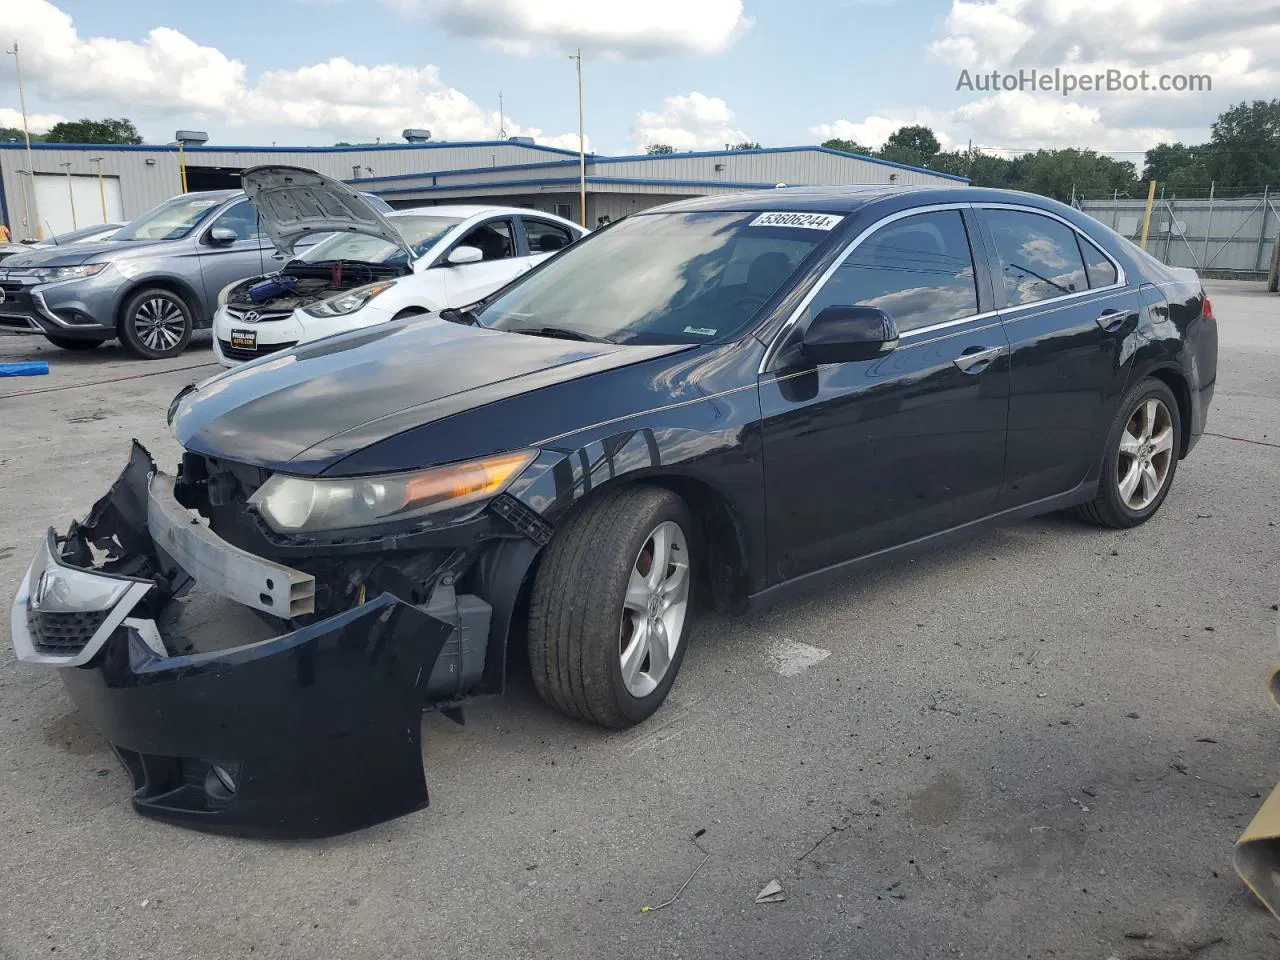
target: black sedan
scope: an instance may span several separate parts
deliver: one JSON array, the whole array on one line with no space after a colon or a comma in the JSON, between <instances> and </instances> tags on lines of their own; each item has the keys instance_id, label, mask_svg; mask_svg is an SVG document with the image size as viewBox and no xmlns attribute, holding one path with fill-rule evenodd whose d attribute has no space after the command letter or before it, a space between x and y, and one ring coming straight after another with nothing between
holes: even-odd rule
<instances>
[{"instance_id":1,"label":"black sedan","mask_svg":"<svg viewBox=\"0 0 1280 960\"><path fill-rule=\"evenodd\" d=\"M503 691L509 647L524 646L537 690L552 706L610 728L639 723L659 708L675 680L700 608L744 611L862 566L994 524L1067 508L1096 525L1129 528L1153 517L1204 427L1216 375L1217 331L1210 304L1193 273L1165 266L1080 212L1040 197L972 188L785 188L680 202L626 218L579 242L473 308L359 330L257 361L180 393L170 410L171 428L186 451L176 476L159 471L140 447L110 493L64 535L50 530L13 604L13 641L19 658L59 667L69 693L125 761L139 811L206 829L290 835L335 833L425 805L418 714L425 704L456 713L467 698ZM184 631L183 610L201 590L258 613L208 639Z\"/></svg>"}]
</instances>

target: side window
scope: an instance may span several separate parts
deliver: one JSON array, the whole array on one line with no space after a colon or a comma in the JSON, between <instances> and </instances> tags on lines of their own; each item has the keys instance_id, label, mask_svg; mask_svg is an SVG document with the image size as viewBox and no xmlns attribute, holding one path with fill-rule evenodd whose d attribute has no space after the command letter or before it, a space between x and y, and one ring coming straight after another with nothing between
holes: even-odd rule
<instances>
[{"instance_id":1,"label":"side window","mask_svg":"<svg viewBox=\"0 0 1280 960\"><path fill-rule=\"evenodd\" d=\"M236 232L236 240L246 240L260 237L259 220L257 210L250 201L246 200L236 204L223 213L214 223L212 227L230 229Z\"/></svg>"},{"instance_id":2,"label":"side window","mask_svg":"<svg viewBox=\"0 0 1280 960\"><path fill-rule=\"evenodd\" d=\"M977 314L978 302L974 267L967 231L960 211L949 210L914 215L888 224L864 240L840 266L812 302L807 313L812 317L828 306L865 305L879 307L894 317L900 333Z\"/></svg>"},{"instance_id":3,"label":"side window","mask_svg":"<svg viewBox=\"0 0 1280 960\"><path fill-rule=\"evenodd\" d=\"M1118 277L1116 268L1097 246L1083 236L1077 235L1080 248L1083 255L1089 288L1105 287L1117 283Z\"/></svg>"},{"instance_id":4,"label":"side window","mask_svg":"<svg viewBox=\"0 0 1280 960\"><path fill-rule=\"evenodd\" d=\"M982 212L992 232L999 261L1006 304L1012 306L1031 303L1082 291L1088 288L1083 260L1076 242L1075 232L1065 225L1048 217L1017 211L989 209Z\"/></svg>"},{"instance_id":5,"label":"side window","mask_svg":"<svg viewBox=\"0 0 1280 960\"><path fill-rule=\"evenodd\" d=\"M473 246L483 251L483 261L499 260L512 257L516 254L511 220L496 220L487 222L473 229L458 242L457 246Z\"/></svg>"},{"instance_id":6,"label":"side window","mask_svg":"<svg viewBox=\"0 0 1280 960\"><path fill-rule=\"evenodd\" d=\"M545 221L524 218L523 222L530 252L534 255L555 252L573 243L575 238L569 230L561 226Z\"/></svg>"}]
</instances>

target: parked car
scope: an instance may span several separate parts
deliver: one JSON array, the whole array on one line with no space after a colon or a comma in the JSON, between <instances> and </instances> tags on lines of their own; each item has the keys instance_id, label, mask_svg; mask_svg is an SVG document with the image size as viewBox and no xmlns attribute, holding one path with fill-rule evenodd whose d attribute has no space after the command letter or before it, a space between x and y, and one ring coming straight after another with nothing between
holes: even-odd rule
<instances>
[{"instance_id":1,"label":"parked car","mask_svg":"<svg viewBox=\"0 0 1280 960\"><path fill-rule=\"evenodd\" d=\"M96 242L110 240L113 235L125 225L121 223L103 223L77 229L39 241L31 243L20 242L0 244L0 261L14 255L47 248L66 246L75 243Z\"/></svg>"},{"instance_id":2,"label":"parked car","mask_svg":"<svg viewBox=\"0 0 1280 960\"><path fill-rule=\"evenodd\" d=\"M331 334L447 308L464 306L486 297L544 259L581 238L588 231L556 215L500 206L442 205L382 214L346 184L312 171L282 166L264 166L244 172L244 189L261 212L263 228L279 250L291 255L299 242L321 229L336 231L287 262L281 271L235 283L222 291L214 321L214 350L220 363L229 366ZM313 205L326 207L326 220L317 228Z\"/></svg>"},{"instance_id":3,"label":"parked car","mask_svg":"<svg viewBox=\"0 0 1280 960\"><path fill-rule=\"evenodd\" d=\"M509 645L524 645L537 692L563 713L611 728L639 723L659 708L675 680L701 607L738 612L998 523L1064 509L1102 527L1131 528L1153 517L1204 429L1217 368L1217 322L1197 277L1162 264L1083 213L1042 197L981 188L826 187L717 195L638 212L549 259L474 309L363 328L262 358L182 391L169 408L170 429L185 451L176 477L136 445L128 468L83 522L43 541L13 603L13 644L19 660L59 667L71 699L126 761L142 813L207 829L306 835L348 829L425 805L418 710L502 691ZM192 582L263 616L210 638L183 630L181 595Z\"/></svg>"},{"instance_id":4,"label":"parked car","mask_svg":"<svg viewBox=\"0 0 1280 960\"><path fill-rule=\"evenodd\" d=\"M275 252L259 229L257 213L242 191L210 191L184 194L163 203L113 234L111 240L27 250L0 262L0 329L43 335L52 343L67 350L87 350L115 337L134 354L145 359L172 357L184 350L194 329L210 326L219 291L232 281L263 272ZM369 203L387 206L377 198Z\"/></svg>"}]
</instances>

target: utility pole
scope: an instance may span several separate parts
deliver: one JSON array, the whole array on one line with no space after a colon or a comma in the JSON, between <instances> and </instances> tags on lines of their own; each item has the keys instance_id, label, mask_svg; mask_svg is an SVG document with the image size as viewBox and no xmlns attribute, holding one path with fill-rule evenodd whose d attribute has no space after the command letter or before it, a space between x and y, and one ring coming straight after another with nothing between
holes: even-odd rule
<instances>
[{"instance_id":1,"label":"utility pole","mask_svg":"<svg viewBox=\"0 0 1280 960\"><path fill-rule=\"evenodd\" d=\"M498 136L499 140L506 140L505 117L503 102L503 94L501 90L499 93L499 125Z\"/></svg>"},{"instance_id":2,"label":"utility pole","mask_svg":"<svg viewBox=\"0 0 1280 960\"><path fill-rule=\"evenodd\" d=\"M73 181L71 171L72 162L68 161L61 164L66 170L68 192L72 221L72 230L78 229L78 225L75 208Z\"/></svg>"},{"instance_id":3,"label":"utility pole","mask_svg":"<svg viewBox=\"0 0 1280 960\"><path fill-rule=\"evenodd\" d=\"M100 157L92 157L88 161L97 163L97 173L100 197L102 220L104 224L108 222L107 205L106 207L102 163L104 158Z\"/></svg>"},{"instance_id":4,"label":"utility pole","mask_svg":"<svg viewBox=\"0 0 1280 960\"><path fill-rule=\"evenodd\" d=\"M31 194L31 206L26 208L26 197L24 193L24 207L27 211L27 232L30 236L31 222L34 214L36 236L37 240L43 240L43 232L39 219L38 204L35 187L35 176L25 102L25 95L20 63L19 47L18 42L14 41L12 50L7 52L15 57L15 65L22 118Z\"/></svg>"},{"instance_id":5,"label":"utility pole","mask_svg":"<svg viewBox=\"0 0 1280 960\"><path fill-rule=\"evenodd\" d=\"M576 55L571 55L570 59L576 59L578 86L579 134L580 156L580 222L583 227L587 227L586 193L585 148L583 95L582 50L578 47Z\"/></svg>"}]
</instances>

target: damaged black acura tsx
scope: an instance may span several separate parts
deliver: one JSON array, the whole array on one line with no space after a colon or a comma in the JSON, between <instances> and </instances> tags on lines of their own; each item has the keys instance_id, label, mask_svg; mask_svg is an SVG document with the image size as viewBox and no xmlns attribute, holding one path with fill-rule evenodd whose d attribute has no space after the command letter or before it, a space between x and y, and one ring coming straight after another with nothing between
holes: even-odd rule
<instances>
[{"instance_id":1,"label":"damaged black acura tsx","mask_svg":"<svg viewBox=\"0 0 1280 960\"><path fill-rule=\"evenodd\" d=\"M142 447L86 519L43 541L13 605L12 639L20 659L58 667L70 696L123 760L139 812L203 829L285 836L324 835L368 824L425 806L419 713L503 691L509 649L524 647L537 691L559 711L612 728L641 722L662 704L679 670L699 608L740 612L806 585L982 525L1066 508L1109 528L1139 525L1160 509L1178 466L1202 433L1216 375L1217 323L1196 276L1164 265L1078 211L1036 196L971 188L788 188L684 201L629 217L586 238L474 307L357 330L255 361L179 393L168 415L184 454L177 468L160 469ZM192 628L193 609L211 598L229 609Z\"/></svg>"}]
</instances>

